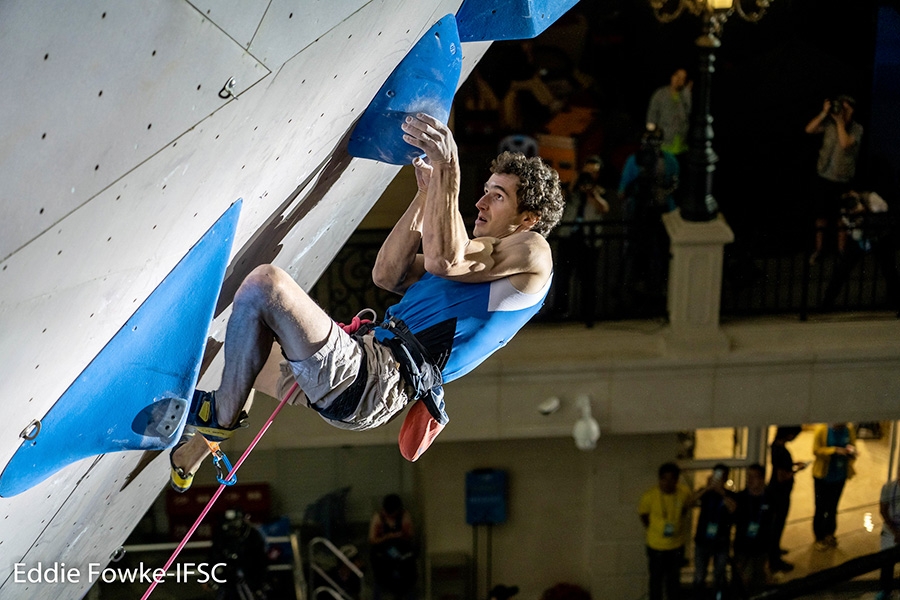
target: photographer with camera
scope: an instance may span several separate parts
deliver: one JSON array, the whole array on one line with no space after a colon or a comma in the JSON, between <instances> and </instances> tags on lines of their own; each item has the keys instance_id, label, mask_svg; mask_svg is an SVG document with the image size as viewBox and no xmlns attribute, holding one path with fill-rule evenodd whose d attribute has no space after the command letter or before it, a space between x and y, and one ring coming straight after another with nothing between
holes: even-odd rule
<instances>
[{"instance_id":1,"label":"photographer with camera","mask_svg":"<svg viewBox=\"0 0 900 600\"><path fill-rule=\"evenodd\" d=\"M727 588L727 567L731 546L731 533L733 522L733 516L737 508L736 494L727 488L729 473L729 467L721 463L714 466L713 471L705 487L695 493L695 497L699 494L698 502L700 509L694 539L694 557L695 567L693 584L694 598L702 598L706 596L705 589L710 562L713 562L713 591L716 598L721 598Z\"/></svg>"},{"instance_id":2,"label":"photographer with camera","mask_svg":"<svg viewBox=\"0 0 900 600\"><path fill-rule=\"evenodd\" d=\"M266 600L268 587L266 580L268 564L264 537L260 531L250 523L249 518L239 507L227 509L213 535L213 543L210 550L210 559L213 564L224 563L224 582L216 588L216 600Z\"/></svg>"},{"instance_id":3,"label":"photographer with camera","mask_svg":"<svg viewBox=\"0 0 900 600\"><path fill-rule=\"evenodd\" d=\"M600 183L603 161L598 155L591 155L585 161L577 178L566 191L566 206L562 218L563 225L558 229L559 250L555 257L556 296L553 305L553 315L563 318L574 313L588 326L592 326L595 318L597 282L597 269L601 243L599 222L610 210L609 202L602 196L607 192Z\"/></svg>"},{"instance_id":4,"label":"photographer with camera","mask_svg":"<svg viewBox=\"0 0 900 600\"><path fill-rule=\"evenodd\" d=\"M679 184L680 167L676 157L663 149L664 132L658 127L648 124L642 136L640 148L626 160L620 179L619 194L624 201L623 212L628 228L624 252L623 294L626 303L639 313L645 311L656 314L665 313L667 287L669 252L669 238L662 220L662 215L676 209L674 194Z\"/></svg>"},{"instance_id":5,"label":"photographer with camera","mask_svg":"<svg viewBox=\"0 0 900 600\"><path fill-rule=\"evenodd\" d=\"M848 95L842 95L824 101L822 111L807 124L805 131L809 134L822 134L823 138L817 162L817 175L813 188L812 200L815 219L815 249L810 258L810 264L815 264L823 249L824 233L825 227L834 226L839 216L841 196L851 190L851 183L855 175L863 127L853 119L855 100ZM838 251L843 253L847 235L839 230L837 240Z\"/></svg>"}]
</instances>

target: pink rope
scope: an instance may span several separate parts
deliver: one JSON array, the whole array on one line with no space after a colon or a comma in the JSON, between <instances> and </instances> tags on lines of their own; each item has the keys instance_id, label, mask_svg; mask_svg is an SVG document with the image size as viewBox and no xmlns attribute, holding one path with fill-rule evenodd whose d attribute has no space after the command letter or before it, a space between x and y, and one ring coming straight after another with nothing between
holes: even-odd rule
<instances>
[{"instance_id":1,"label":"pink rope","mask_svg":"<svg viewBox=\"0 0 900 600\"><path fill-rule=\"evenodd\" d=\"M288 391L247 448L235 464L225 479L231 479L243 463L246 458L255 447L299 385L295 382ZM163 571L167 572L201 523L225 488L225 483L220 485L174 552L163 567ZM155 588L161 580L154 578L153 582L140 600L147 600Z\"/></svg>"},{"instance_id":2,"label":"pink rope","mask_svg":"<svg viewBox=\"0 0 900 600\"><path fill-rule=\"evenodd\" d=\"M346 332L344 333L352 334L356 332L362 325L371 323L372 321L368 319L360 319L358 315L353 317L350 324L338 323L336 324L340 327Z\"/></svg>"}]
</instances>

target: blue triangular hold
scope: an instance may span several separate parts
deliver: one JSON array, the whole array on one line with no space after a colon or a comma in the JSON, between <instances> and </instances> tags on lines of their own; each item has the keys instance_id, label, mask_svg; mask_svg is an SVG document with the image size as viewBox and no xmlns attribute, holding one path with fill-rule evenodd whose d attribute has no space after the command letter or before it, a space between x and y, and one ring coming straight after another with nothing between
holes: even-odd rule
<instances>
[{"instance_id":1,"label":"blue triangular hold","mask_svg":"<svg viewBox=\"0 0 900 600\"><path fill-rule=\"evenodd\" d=\"M459 80L462 66L462 53L455 17L450 13L441 19L419 40L384 83L361 117L350 137L348 149L351 156L376 160L395 165L408 164L422 152L403 141L401 125L406 116L425 112L446 124Z\"/></svg>"},{"instance_id":2,"label":"blue triangular hold","mask_svg":"<svg viewBox=\"0 0 900 600\"><path fill-rule=\"evenodd\" d=\"M239 200L230 207L181 260L85 369L27 436L0 476L0 497L11 497L32 487L67 465L86 457L122 450L160 450L176 442L186 419L186 407L195 387L206 339L230 255L241 205Z\"/></svg>"},{"instance_id":3,"label":"blue triangular hold","mask_svg":"<svg viewBox=\"0 0 900 600\"><path fill-rule=\"evenodd\" d=\"M578 0L465 0L456 15L460 39L465 42L529 39L536 37L572 7Z\"/></svg>"}]
</instances>

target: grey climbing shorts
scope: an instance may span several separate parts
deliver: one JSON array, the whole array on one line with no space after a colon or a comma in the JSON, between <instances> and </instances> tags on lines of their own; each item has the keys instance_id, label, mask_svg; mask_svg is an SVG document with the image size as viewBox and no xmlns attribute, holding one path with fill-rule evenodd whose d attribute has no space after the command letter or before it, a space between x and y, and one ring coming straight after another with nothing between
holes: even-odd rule
<instances>
[{"instance_id":1,"label":"grey climbing shorts","mask_svg":"<svg viewBox=\"0 0 900 600\"><path fill-rule=\"evenodd\" d=\"M406 387L399 370L399 366L390 349L378 343L372 331L357 338L346 333L334 323L325 344L318 352L306 359L298 361L282 361L278 389L279 399L283 398L295 380L299 387L287 402L293 405L305 405L317 411L330 425L347 430L363 430L377 427L388 422L404 408L408 401ZM363 359L365 362L365 379L358 381Z\"/></svg>"}]
</instances>

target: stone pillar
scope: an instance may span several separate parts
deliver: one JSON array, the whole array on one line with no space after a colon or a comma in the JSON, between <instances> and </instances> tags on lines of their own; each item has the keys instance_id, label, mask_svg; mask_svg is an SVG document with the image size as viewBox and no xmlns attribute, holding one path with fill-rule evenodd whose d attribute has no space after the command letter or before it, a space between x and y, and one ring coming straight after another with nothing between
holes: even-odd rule
<instances>
[{"instance_id":1,"label":"stone pillar","mask_svg":"<svg viewBox=\"0 0 900 600\"><path fill-rule=\"evenodd\" d=\"M669 330L667 334L667 345L672 351L715 352L728 349L729 341L719 327L724 245L734 240L733 233L722 215L718 214L714 219L702 222L686 221L677 210L662 216L669 236L672 256L669 268L668 293Z\"/></svg>"}]
</instances>

